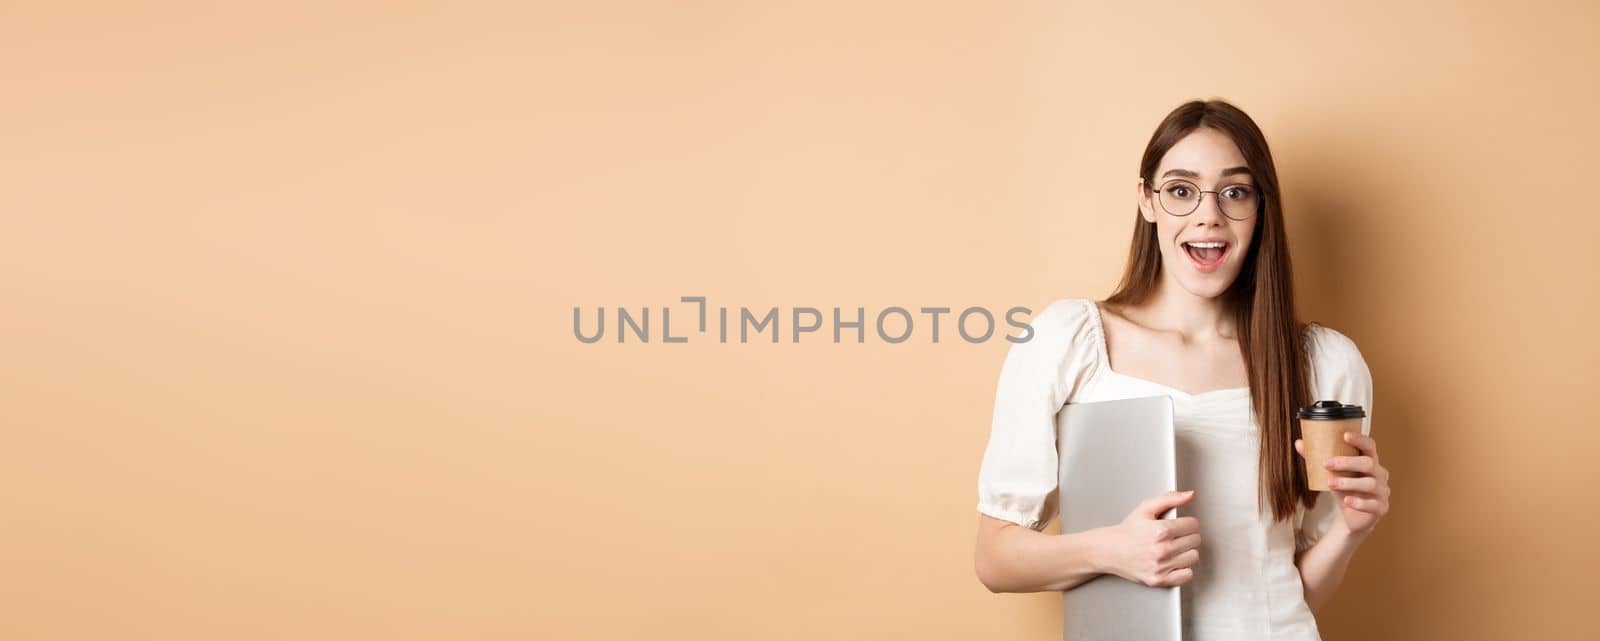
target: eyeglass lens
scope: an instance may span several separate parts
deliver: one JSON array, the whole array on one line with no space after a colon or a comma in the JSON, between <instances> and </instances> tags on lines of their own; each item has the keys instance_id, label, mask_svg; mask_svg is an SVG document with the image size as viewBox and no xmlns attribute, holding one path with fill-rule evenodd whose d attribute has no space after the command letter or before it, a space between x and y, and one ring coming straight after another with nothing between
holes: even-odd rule
<instances>
[{"instance_id":1,"label":"eyeglass lens","mask_svg":"<svg viewBox=\"0 0 1600 641\"><path fill-rule=\"evenodd\" d=\"M1223 187L1214 192L1204 192L1192 182L1181 180L1176 180L1163 184L1158 193L1161 206L1171 215L1184 216L1194 212L1198 208L1204 193L1213 193L1223 214L1232 219L1241 220L1249 218L1257 212L1259 201L1258 193L1252 186L1244 184L1236 184Z\"/></svg>"}]
</instances>

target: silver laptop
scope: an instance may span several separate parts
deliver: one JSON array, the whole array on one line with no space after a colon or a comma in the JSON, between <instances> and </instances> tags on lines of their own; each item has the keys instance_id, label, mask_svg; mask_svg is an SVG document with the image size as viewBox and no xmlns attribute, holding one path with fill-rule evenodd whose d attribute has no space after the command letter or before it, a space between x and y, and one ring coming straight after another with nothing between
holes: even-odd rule
<instances>
[{"instance_id":1,"label":"silver laptop","mask_svg":"<svg viewBox=\"0 0 1600 641\"><path fill-rule=\"evenodd\" d=\"M1176 489L1176 468L1172 402L1168 396L1156 396L1122 400L1066 404L1057 416L1059 467L1059 498L1061 533L1066 534L1120 523L1143 499ZM1181 641L1180 587L1152 588L1106 573L1063 593L1064 641ZM1176 509L1171 509L1161 518L1176 518Z\"/></svg>"}]
</instances>

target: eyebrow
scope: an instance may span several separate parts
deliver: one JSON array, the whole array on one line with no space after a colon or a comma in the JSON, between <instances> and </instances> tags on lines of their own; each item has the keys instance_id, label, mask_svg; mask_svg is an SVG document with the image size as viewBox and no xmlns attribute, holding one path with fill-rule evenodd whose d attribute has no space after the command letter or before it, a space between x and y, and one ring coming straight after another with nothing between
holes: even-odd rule
<instances>
[{"instance_id":1,"label":"eyebrow","mask_svg":"<svg viewBox=\"0 0 1600 641\"><path fill-rule=\"evenodd\" d=\"M1194 179L1198 179L1199 175L1195 172L1190 170L1175 168L1163 173L1162 178L1175 175L1181 177ZM1250 175L1251 173L1248 167L1242 166L1238 166L1223 170L1220 176L1225 177L1235 175Z\"/></svg>"}]
</instances>

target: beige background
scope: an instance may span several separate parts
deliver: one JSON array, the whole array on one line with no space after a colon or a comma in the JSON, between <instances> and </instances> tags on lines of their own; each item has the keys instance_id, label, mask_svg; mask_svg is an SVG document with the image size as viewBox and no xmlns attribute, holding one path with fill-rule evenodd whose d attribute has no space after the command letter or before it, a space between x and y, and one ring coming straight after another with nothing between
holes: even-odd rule
<instances>
[{"instance_id":1,"label":"beige background","mask_svg":"<svg viewBox=\"0 0 1600 641\"><path fill-rule=\"evenodd\" d=\"M1051 639L1057 632L1055 594L991 596L972 574L975 481L1005 343L732 345L581 344L571 336L571 308L665 306L688 294L731 306L1024 306L1108 293L1125 259L1137 156L1159 118L1188 97L1225 96L1254 114L1271 139L1283 178L1303 312L1354 337L1376 376L1375 426L1397 497L1321 621L1327 639L1580 638L1596 596L1596 411L1596 163L1600 10L1588 2L1393 7L1393 3L1129 4L859 2L578 4L536 8L445 3L309 4L250 10L181 5L10 3L0 9L0 216L0 383L1 637L12 639L384 638L389 639Z\"/></svg>"}]
</instances>

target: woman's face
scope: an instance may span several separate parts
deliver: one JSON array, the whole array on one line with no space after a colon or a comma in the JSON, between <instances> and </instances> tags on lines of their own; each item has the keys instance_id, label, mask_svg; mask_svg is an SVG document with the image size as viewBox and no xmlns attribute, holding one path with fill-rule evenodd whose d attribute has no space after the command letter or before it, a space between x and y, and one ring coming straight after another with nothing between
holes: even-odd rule
<instances>
[{"instance_id":1,"label":"woman's face","mask_svg":"<svg viewBox=\"0 0 1600 641\"><path fill-rule=\"evenodd\" d=\"M1144 219L1155 223L1165 272L1183 288L1197 296L1216 297L1225 292L1239 274L1260 217L1258 209L1259 195L1244 158L1231 138L1218 130L1202 127L1191 132L1171 147L1161 161L1148 188L1142 178L1139 183L1139 209ZM1171 215L1163 204L1180 214L1196 196L1199 204L1186 216ZM1221 248L1206 247L1221 242Z\"/></svg>"}]
</instances>

